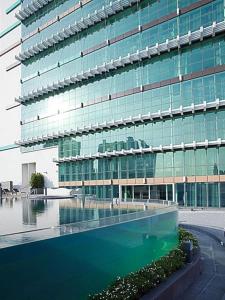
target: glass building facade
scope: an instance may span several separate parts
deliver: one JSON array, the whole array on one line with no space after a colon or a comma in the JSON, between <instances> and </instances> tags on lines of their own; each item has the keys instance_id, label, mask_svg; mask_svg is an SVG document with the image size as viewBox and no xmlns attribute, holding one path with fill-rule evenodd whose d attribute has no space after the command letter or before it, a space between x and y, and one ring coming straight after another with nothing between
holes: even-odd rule
<instances>
[{"instance_id":1,"label":"glass building facade","mask_svg":"<svg viewBox=\"0 0 225 300\"><path fill-rule=\"evenodd\" d=\"M21 148L24 153L54 146L58 146L58 158L54 159L58 166L60 187L81 188L87 194L95 195L99 198L119 198L130 200L138 198L149 199L160 199L177 201L180 205L193 206L225 207L225 0L219 0L85 0L81 1L67 0L48 1L38 10L34 3L29 7L29 1L23 0L20 15L22 22L22 51L18 57L21 62L21 96L17 99L21 104Z\"/></svg>"}]
</instances>

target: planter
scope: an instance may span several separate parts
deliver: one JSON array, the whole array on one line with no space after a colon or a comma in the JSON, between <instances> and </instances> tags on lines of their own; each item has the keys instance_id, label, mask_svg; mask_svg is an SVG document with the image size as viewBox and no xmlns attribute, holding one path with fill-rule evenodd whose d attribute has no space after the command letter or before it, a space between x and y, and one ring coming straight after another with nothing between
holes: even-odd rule
<instances>
[{"instance_id":1,"label":"planter","mask_svg":"<svg viewBox=\"0 0 225 300\"><path fill-rule=\"evenodd\" d=\"M35 189L31 189L30 192L31 195L43 195L45 190L44 188L37 188Z\"/></svg>"},{"instance_id":2,"label":"planter","mask_svg":"<svg viewBox=\"0 0 225 300\"><path fill-rule=\"evenodd\" d=\"M200 255L200 251L198 247L193 253L193 261L185 265L185 267L179 270L170 276L166 281L162 283L157 287L141 298L141 300L178 300L182 299L182 296L189 287L195 282L202 271L202 265Z\"/></svg>"}]
</instances>

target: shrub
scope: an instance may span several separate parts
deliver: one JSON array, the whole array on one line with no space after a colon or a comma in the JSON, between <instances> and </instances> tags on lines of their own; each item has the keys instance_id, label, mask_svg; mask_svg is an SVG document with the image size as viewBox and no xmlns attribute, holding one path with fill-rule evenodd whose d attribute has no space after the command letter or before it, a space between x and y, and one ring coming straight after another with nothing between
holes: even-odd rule
<instances>
[{"instance_id":1,"label":"shrub","mask_svg":"<svg viewBox=\"0 0 225 300\"><path fill-rule=\"evenodd\" d=\"M145 294L150 290L158 285L167 278L173 273L183 267L186 261L186 257L182 249L182 245L183 241L190 240L192 241L194 247L198 247L198 241L192 234L181 228L179 228L179 244L177 248L171 251L165 256L162 257L158 260L142 268L138 272L133 272L129 274L123 278L117 278L108 288L97 294L88 296L90 300L134 300L138 299Z\"/></svg>"},{"instance_id":2,"label":"shrub","mask_svg":"<svg viewBox=\"0 0 225 300\"><path fill-rule=\"evenodd\" d=\"M44 178L43 174L39 173L34 173L31 175L30 184L32 189L43 188L44 186Z\"/></svg>"},{"instance_id":3,"label":"shrub","mask_svg":"<svg viewBox=\"0 0 225 300\"><path fill-rule=\"evenodd\" d=\"M198 247L198 241L192 234L181 227L179 227L179 244L182 244L183 241L191 240L193 244L193 247L196 248Z\"/></svg>"}]
</instances>

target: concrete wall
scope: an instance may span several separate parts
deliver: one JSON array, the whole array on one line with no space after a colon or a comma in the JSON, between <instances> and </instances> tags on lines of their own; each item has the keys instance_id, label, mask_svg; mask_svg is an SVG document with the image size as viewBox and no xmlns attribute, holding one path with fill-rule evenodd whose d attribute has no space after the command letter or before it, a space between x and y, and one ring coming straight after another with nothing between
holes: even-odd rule
<instances>
[{"instance_id":1,"label":"concrete wall","mask_svg":"<svg viewBox=\"0 0 225 300\"><path fill-rule=\"evenodd\" d=\"M58 155L58 150L55 146L55 148L53 148L37 151L26 153L21 155L21 161L20 165L26 163L31 163L36 162L36 172L38 172L42 173L45 177L45 183L46 187L57 187L58 185L58 168L54 162L53 163L53 158L56 158Z\"/></svg>"},{"instance_id":2,"label":"concrete wall","mask_svg":"<svg viewBox=\"0 0 225 300\"><path fill-rule=\"evenodd\" d=\"M31 152L23 154L20 153L20 148L10 150L6 151L0 151L0 181L10 181L12 180L14 184L22 185L22 164L36 162L36 172L44 173L43 174L45 177L45 182L47 187L58 187L58 169L56 165L53 161L53 157L57 158L58 152L57 148L52 148L39 151Z\"/></svg>"},{"instance_id":3,"label":"concrete wall","mask_svg":"<svg viewBox=\"0 0 225 300\"><path fill-rule=\"evenodd\" d=\"M16 104L13 99L20 94L20 66L7 72L5 68L15 62L15 56L20 50L20 46L19 46L0 57L0 133L0 147L5 147L3 146L14 144L14 142L20 138L20 107L15 108L10 110L6 110L7 107ZM0 181L11 180L19 184L21 179L20 153L20 149L12 149L14 150L2 151L0 153ZM17 21L14 15L19 8L19 7L7 15L4 11L15 1L13 0L0 1L0 31L2 31ZM0 51L4 50L12 44L19 40L20 36L20 26L1 38L0 39Z\"/></svg>"},{"instance_id":4,"label":"concrete wall","mask_svg":"<svg viewBox=\"0 0 225 300\"><path fill-rule=\"evenodd\" d=\"M0 149L5 146L14 144L15 141L20 140L20 116L21 118L20 110L20 106L6 111L6 108L15 104L14 98L20 95L20 83L21 71L19 66L7 72L6 68L10 65L15 62L15 55L19 53L21 49L19 46L0 57ZM36 162L36 171L44 174L46 178L47 187L58 186L58 176L56 164L52 161L53 157L57 157L57 148L53 148L29 153L21 154L20 149L18 148L5 151L0 151L0 182L5 181L12 180L14 184L22 184L22 164ZM0 1L0 32L17 21L15 14L20 7L17 8L7 15L4 10L16 1L13 0ZM0 51L5 49L20 39L21 33L20 26L1 38L0 39Z\"/></svg>"}]
</instances>

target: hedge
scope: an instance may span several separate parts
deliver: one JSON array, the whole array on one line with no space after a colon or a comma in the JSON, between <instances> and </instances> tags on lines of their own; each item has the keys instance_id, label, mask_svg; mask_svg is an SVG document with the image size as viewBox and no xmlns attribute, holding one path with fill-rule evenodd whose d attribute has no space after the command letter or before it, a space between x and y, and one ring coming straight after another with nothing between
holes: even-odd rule
<instances>
[{"instance_id":1,"label":"hedge","mask_svg":"<svg viewBox=\"0 0 225 300\"><path fill-rule=\"evenodd\" d=\"M134 300L138 299L142 296L161 283L173 273L181 268L185 265L186 258L185 254L182 249L182 243L187 240L192 240L194 248L198 247L198 241L192 234L181 228L179 228L179 243L177 248L171 251L165 256L162 257L158 260L140 269L139 271L133 272L126 276L122 278L118 277L108 288L97 294L93 295L89 295L89 300Z\"/></svg>"}]
</instances>

